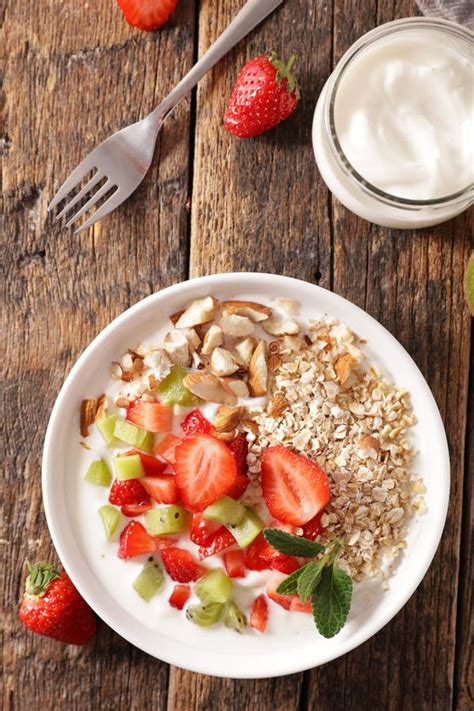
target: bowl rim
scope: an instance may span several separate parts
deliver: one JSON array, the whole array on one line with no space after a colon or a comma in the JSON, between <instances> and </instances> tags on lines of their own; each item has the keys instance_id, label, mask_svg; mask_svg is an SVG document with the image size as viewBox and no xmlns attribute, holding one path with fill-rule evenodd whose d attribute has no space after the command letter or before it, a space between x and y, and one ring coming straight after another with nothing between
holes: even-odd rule
<instances>
[{"instance_id":1,"label":"bowl rim","mask_svg":"<svg viewBox=\"0 0 474 711\"><path fill-rule=\"evenodd\" d=\"M42 484L43 502L48 528L57 553L65 569L75 586L97 615L118 634L144 652L160 660L194 672L218 677L242 679L270 678L305 671L343 656L368 640L388 623L404 606L413 594L424 577L437 550L445 524L449 502L450 474L449 450L445 430L436 401L421 371L406 350L390 332L368 313L345 298L309 282L285 276L258 272L229 272L200 277L180 282L149 295L124 311L114 319L95 337L78 358L65 379L52 409L44 441L42 464ZM92 584L77 572L72 554L63 543L53 504L55 431L59 425L63 404L78 373L100 345L125 322L154 302L159 302L164 295L177 297L184 300L187 293L207 286L211 289L236 279L241 283L244 292L256 278L260 283L265 282L274 290L277 282L288 287L312 289L324 293L325 297L350 309L357 315L366 319L369 326L385 336L398 351L417 377L428 405L436 422L436 431L432 435L439 449L440 459L439 469L444 473L437 494L442 497L437 522L432 528L429 545L425 546L419 555L417 574L412 577L395 604L375 623L365 625L363 634L359 631L343 643L335 652L331 650L320 660L292 661L292 654L285 654L285 664L256 672L255 665L247 661L246 668L238 670L228 669L220 661L225 656L206 652L183 663L178 654L164 654L159 656L136 636L131 628L124 633L124 623L111 616L106 606L98 604L91 589ZM213 657L218 667L211 670L205 655ZM176 650L186 648L181 643L177 643ZM232 660L245 660L233 655Z\"/></svg>"}]
</instances>

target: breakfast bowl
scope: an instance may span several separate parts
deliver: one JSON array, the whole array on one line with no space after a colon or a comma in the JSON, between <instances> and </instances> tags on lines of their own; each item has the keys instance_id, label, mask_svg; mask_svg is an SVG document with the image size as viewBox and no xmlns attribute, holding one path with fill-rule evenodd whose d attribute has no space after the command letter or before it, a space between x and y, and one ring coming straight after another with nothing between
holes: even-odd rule
<instances>
[{"instance_id":1,"label":"breakfast bowl","mask_svg":"<svg viewBox=\"0 0 474 711\"><path fill-rule=\"evenodd\" d=\"M46 434L42 470L43 497L48 525L56 550L73 583L98 616L127 641L158 659L195 672L231 678L263 678L294 673L326 663L364 643L392 619L414 593L433 559L443 530L449 497L449 457L445 433L437 405L425 380L410 356L390 333L364 311L332 292L299 280L269 274L239 273L208 276L175 285L149 296L123 313L101 332L79 358L67 378L54 405ZM269 313L291 304L292 314L286 322L302 324L301 348L325 348L334 335L350 353L345 361L358 368L358 357L368 363L366 377L387 390L387 398L395 403L394 413L402 411L408 400L415 416L403 414L407 424L407 439L402 446L410 453L410 495L401 495L406 504L406 529L391 545L391 560L379 566L371 565L370 554L354 568L349 558L345 568L354 574L353 599L346 625L334 636L327 638L318 633L311 614L292 613L270 598L268 605L268 624L264 634L249 626L240 634L220 623L206 628L192 623L191 615L167 604L174 583L167 579L164 590L147 602L137 591L136 579L148 555L130 559L117 556L118 539L107 541L97 511L106 504L108 491L83 479L95 456L106 460L105 444L91 420L89 435L80 415L81 404L104 393L121 405L121 386L132 390L131 377L111 379L111 363L124 369L124 353L132 366L145 346L152 350L173 328L170 318L179 328L181 319L197 301L211 299L216 308L249 302ZM250 600L265 593L268 571L251 569L241 581L235 581L237 603L249 614ZM372 437L360 456L372 456L377 474L393 454L390 443L382 452L369 453L377 444ZM357 546L356 540L342 518L327 516L324 525ZM304 453L310 447L317 449L319 465L329 456L330 446L322 447L315 432L310 444L293 442L291 447ZM256 427L268 427L268 405L255 395ZM334 400L326 414L328 422L335 417L358 418L357 409L346 417ZM299 396L287 391L287 405L299 408ZM249 437L250 453L255 452L259 436ZM271 328L273 345L279 338L275 319ZM216 412L209 406L203 413L212 420ZM259 477L259 468L250 466L256 483ZM202 562L216 568L215 556ZM293 381L296 394L304 377ZM343 392L351 392L349 375ZM290 388L288 379L280 379L281 385ZM388 491L396 485L386 479ZM344 380L336 366L340 384ZM139 389L134 397L145 397ZM320 328L320 340L313 333ZM202 363L194 371L202 373ZM121 535L119 553L123 551ZM336 397L328 391L328 399Z\"/></svg>"}]
</instances>

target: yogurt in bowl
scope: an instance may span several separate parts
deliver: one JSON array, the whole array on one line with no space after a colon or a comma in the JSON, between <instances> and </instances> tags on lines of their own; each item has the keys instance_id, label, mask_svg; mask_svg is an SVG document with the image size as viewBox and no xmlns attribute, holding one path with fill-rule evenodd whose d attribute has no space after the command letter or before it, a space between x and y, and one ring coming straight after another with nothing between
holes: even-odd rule
<instances>
[{"instance_id":1,"label":"yogurt in bowl","mask_svg":"<svg viewBox=\"0 0 474 711\"><path fill-rule=\"evenodd\" d=\"M444 524L449 486L449 466L443 428L431 394L414 363L392 337L361 310L329 292L295 280L269 275L238 274L209 277L182 284L151 296L121 316L94 341L75 366L56 403L47 434L43 467L43 491L49 527L63 564L83 596L106 622L137 646L166 661L203 673L242 678L285 674L318 665L357 646L389 620L411 595L429 565ZM330 479L331 497L320 512L323 531L311 531L322 542L342 536L347 544L340 563L354 580L354 599L346 626L330 640L317 633L311 615L285 609L269 583L278 572L271 566L256 570L245 554L256 538L206 556L183 529L171 545L189 552L198 567L230 573L224 552L235 551L245 563L245 577L232 577L232 598L251 623L238 634L220 621L202 628L184 610L199 604L199 588L176 577L163 548L123 557L123 530L135 521L155 540L157 529L150 529L147 514L165 505L153 501L149 510L124 517L112 540L108 541L97 509L109 504L110 488L83 479L91 464L102 458L118 479L115 458L128 459L131 444L150 450L151 442L133 440L107 446L97 424L91 424L88 437L79 436L79 413L82 399L108 393L107 416L115 415L126 423L140 422L135 402L161 403L153 394L157 383L149 377L166 378L159 357L146 357L161 346L172 327L168 317L208 295L220 302L252 301L274 310L274 322L266 329L254 323L252 337L267 342L267 366L275 368L274 382L265 393L255 392L256 382L247 383L250 397L241 391L227 407L244 406L250 415L232 426L249 439L248 487L233 497L247 508L252 508L265 526L278 517L293 516L299 504L285 505L285 496L272 503L262 489L261 451L279 445L315 463ZM369 542L370 522L356 534L352 527L357 506L357 489L380 500L372 513L386 518L385 544L391 555L383 561L379 531ZM164 584L147 602L135 584L150 555L162 569ZM130 349L147 363L137 378L111 379L110 366ZM359 406L365 388L382 415L368 433L362 430L365 419ZM174 412L165 427L189 443L183 424L197 406L188 405ZM269 619L264 633L252 622L254 601L264 595ZM192 588L182 611L169 604L169 598L180 583ZM219 403L198 406L202 416L219 432ZM312 501L294 524L298 536L310 532L304 530L320 501ZM204 373L209 367L204 357L205 369L195 359L184 364L191 374ZM351 482L352 473L361 479L344 501L344 487ZM179 505L195 509L184 487ZM122 375L132 369L134 358L122 360ZM219 447L231 446L236 431L219 441ZM246 382L246 374L241 373L217 376ZM298 301L299 313L285 314L284 309ZM303 413L304 427L287 426ZM352 461L345 449L351 437L354 443ZM169 433L162 432L152 444L157 447ZM210 329L208 323L200 333L201 345ZM214 357L214 367L230 367ZM420 495L425 486L426 514ZM396 493L401 506L388 498ZM389 559L400 550L396 565ZM409 401L420 420L415 423ZM419 452L411 462L413 447ZM239 344L228 340L228 348Z\"/></svg>"}]
</instances>

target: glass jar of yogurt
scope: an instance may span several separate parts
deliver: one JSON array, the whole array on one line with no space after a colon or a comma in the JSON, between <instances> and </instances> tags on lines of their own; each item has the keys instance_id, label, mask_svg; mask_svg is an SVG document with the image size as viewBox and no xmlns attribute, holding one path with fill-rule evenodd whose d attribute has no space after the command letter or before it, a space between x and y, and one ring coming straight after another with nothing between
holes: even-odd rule
<instances>
[{"instance_id":1,"label":"glass jar of yogurt","mask_svg":"<svg viewBox=\"0 0 474 711\"><path fill-rule=\"evenodd\" d=\"M325 85L318 101L313 122L313 146L320 173L331 191L350 210L371 222L395 228L418 228L440 223L462 212L474 201L474 80L472 58L474 34L460 25L439 19L407 18L382 25L361 37L343 56Z\"/></svg>"}]
</instances>

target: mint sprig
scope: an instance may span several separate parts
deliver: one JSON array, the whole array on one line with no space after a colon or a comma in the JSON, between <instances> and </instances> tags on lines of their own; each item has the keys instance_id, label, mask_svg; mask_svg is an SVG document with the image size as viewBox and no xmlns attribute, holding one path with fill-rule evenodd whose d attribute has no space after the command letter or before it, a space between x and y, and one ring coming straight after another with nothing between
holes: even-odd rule
<instances>
[{"instance_id":1,"label":"mint sprig","mask_svg":"<svg viewBox=\"0 0 474 711\"><path fill-rule=\"evenodd\" d=\"M275 591L282 595L291 595L298 594L303 602L310 599L316 627L322 636L330 638L336 635L345 624L351 606L353 585L351 577L339 567L338 562L342 549L342 544L338 539L326 547L320 544L277 529L264 529L264 537L277 551L288 555L314 558L324 553L318 560L307 563L283 580Z\"/></svg>"}]
</instances>

